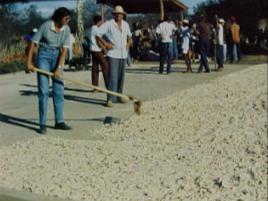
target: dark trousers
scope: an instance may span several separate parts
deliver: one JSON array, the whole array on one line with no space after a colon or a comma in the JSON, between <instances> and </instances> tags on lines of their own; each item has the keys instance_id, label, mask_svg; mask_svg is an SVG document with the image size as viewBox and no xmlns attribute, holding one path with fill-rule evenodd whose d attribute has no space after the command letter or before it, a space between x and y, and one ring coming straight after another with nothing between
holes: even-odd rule
<instances>
[{"instance_id":1,"label":"dark trousers","mask_svg":"<svg viewBox=\"0 0 268 201\"><path fill-rule=\"evenodd\" d=\"M109 70L108 77L108 89L115 92L120 93L122 93L123 92L124 80L125 71L126 59L118 59L110 57L108 57ZM108 101L117 102L117 98L118 97L107 94L107 99Z\"/></svg>"},{"instance_id":2,"label":"dark trousers","mask_svg":"<svg viewBox=\"0 0 268 201\"><path fill-rule=\"evenodd\" d=\"M104 56L102 52L91 52L92 56L92 84L96 86L98 86L99 80L99 64L101 67L105 84L106 88L108 87L108 65L107 61Z\"/></svg>"},{"instance_id":3,"label":"dark trousers","mask_svg":"<svg viewBox=\"0 0 268 201\"><path fill-rule=\"evenodd\" d=\"M199 50L201 58L200 64L199 71L202 71L204 66L206 71L210 71L208 61L209 45L210 47L209 40L210 39L203 38L205 39L200 39L199 42Z\"/></svg>"},{"instance_id":4,"label":"dark trousers","mask_svg":"<svg viewBox=\"0 0 268 201\"><path fill-rule=\"evenodd\" d=\"M217 47L217 53L216 57L217 63L220 69L221 68L223 67L224 58L223 45L217 45L216 49Z\"/></svg>"},{"instance_id":5,"label":"dark trousers","mask_svg":"<svg viewBox=\"0 0 268 201\"><path fill-rule=\"evenodd\" d=\"M162 43L161 41L160 46L160 65L159 72L162 73L163 71L165 61L167 61L167 73L170 73L171 69L171 65L173 54L173 46L172 42L170 43Z\"/></svg>"}]
</instances>

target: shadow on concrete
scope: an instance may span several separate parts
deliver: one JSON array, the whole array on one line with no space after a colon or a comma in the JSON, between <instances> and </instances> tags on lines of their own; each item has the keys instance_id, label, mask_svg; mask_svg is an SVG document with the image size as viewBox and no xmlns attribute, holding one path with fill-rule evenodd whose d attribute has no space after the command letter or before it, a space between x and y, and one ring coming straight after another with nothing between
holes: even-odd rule
<instances>
[{"instance_id":1,"label":"shadow on concrete","mask_svg":"<svg viewBox=\"0 0 268 201\"><path fill-rule=\"evenodd\" d=\"M6 114L0 113L0 122L16 126L21 127L32 130L38 133L39 131L39 126L38 119L25 119L16 117ZM74 118L71 119L69 118L64 119L69 122L76 121L92 121L103 122L103 124L110 125L114 123L118 123L121 121L120 119L109 116L105 116L107 117L99 118L95 118L89 119L85 118L81 119L80 118L76 119ZM54 128L55 127L46 125L47 128L54 129Z\"/></svg>"},{"instance_id":2,"label":"shadow on concrete","mask_svg":"<svg viewBox=\"0 0 268 201\"><path fill-rule=\"evenodd\" d=\"M6 114L0 113L0 122L17 126L26 128L32 130L36 131L37 133L39 130L39 123L31 120L15 117L11 116Z\"/></svg>"},{"instance_id":3,"label":"shadow on concrete","mask_svg":"<svg viewBox=\"0 0 268 201\"><path fill-rule=\"evenodd\" d=\"M126 73L141 74L158 74L159 70L159 67L152 66L154 67L138 68L126 68ZM170 72L177 72L181 73L185 71L186 69L187 68L173 67L172 66L172 71ZM166 67L164 67L164 72L166 71Z\"/></svg>"},{"instance_id":4,"label":"shadow on concrete","mask_svg":"<svg viewBox=\"0 0 268 201\"><path fill-rule=\"evenodd\" d=\"M65 94L64 97L64 99L70 101L74 101L82 103L86 103L100 105L105 105L106 101L107 100L97 99L89 98L77 96ZM38 96L38 92L37 91L29 90L20 90L19 93L20 91L21 96ZM52 98L52 93L51 94L50 92L49 97Z\"/></svg>"},{"instance_id":5,"label":"shadow on concrete","mask_svg":"<svg viewBox=\"0 0 268 201\"><path fill-rule=\"evenodd\" d=\"M94 93L94 90L80 89L76 88L64 87L64 90L67 91L81 92L86 93ZM37 88L37 85L25 84L21 84L19 85L29 87L36 88ZM52 89L52 88L50 85L50 89Z\"/></svg>"},{"instance_id":6,"label":"shadow on concrete","mask_svg":"<svg viewBox=\"0 0 268 201\"><path fill-rule=\"evenodd\" d=\"M121 119L110 116L106 116L104 119L103 124L104 124L108 125L106 124L111 125L115 123L120 123L121 121Z\"/></svg>"}]
</instances>

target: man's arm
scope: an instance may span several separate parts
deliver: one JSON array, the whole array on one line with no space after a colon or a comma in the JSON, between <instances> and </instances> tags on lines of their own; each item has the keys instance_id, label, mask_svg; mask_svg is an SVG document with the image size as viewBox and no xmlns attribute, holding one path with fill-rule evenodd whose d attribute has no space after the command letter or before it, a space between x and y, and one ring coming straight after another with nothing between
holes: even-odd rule
<instances>
[{"instance_id":1,"label":"man's arm","mask_svg":"<svg viewBox=\"0 0 268 201\"><path fill-rule=\"evenodd\" d=\"M62 69L64 66L65 60L67 53L67 48L65 47L64 46L61 50L61 52L59 58L58 64L56 70L55 68L54 74L55 78L60 78L61 67Z\"/></svg>"},{"instance_id":2,"label":"man's arm","mask_svg":"<svg viewBox=\"0 0 268 201\"><path fill-rule=\"evenodd\" d=\"M33 57L34 53L35 45L32 41L29 46L29 50L27 60L27 66L25 70L26 73L34 72Z\"/></svg>"},{"instance_id":3,"label":"man's arm","mask_svg":"<svg viewBox=\"0 0 268 201\"><path fill-rule=\"evenodd\" d=\"M127 43L126 48L129 49L132 44L132 38L128 36L127 39Z\"/></svg>"},{"instance_id":4,"label":"man's arm","mask_svg":"<svg viewBox=\"0 0 268 201\"><path fill-rule=\"evenodd\" d=\"M113 44L110 42L105 41L102 37L98 36L96 36L96 40L99 46L103 49L113 49Z\"/></svg>"}]
</instances>

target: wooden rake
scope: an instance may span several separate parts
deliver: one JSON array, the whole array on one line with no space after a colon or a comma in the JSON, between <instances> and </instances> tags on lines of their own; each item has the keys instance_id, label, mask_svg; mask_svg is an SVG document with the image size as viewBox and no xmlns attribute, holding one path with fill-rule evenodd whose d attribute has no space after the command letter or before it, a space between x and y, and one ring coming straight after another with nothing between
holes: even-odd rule
<instances>
[{"instance_id":1,"label":"wooden rake","mask_svg":"<svg viewBox=\"0 0 268 201\"><path fill-rule=\"evenodd\" d=\"M141 108L142 104L141 100L138 99L132 96L124 94L117 93L109 90L92 85L87 83L76 80L71 79L66 77L60 79L65 80L74 84L89 88L97 90L102 92L108 94L119 97L124 99L133 101L134 105L134 112L137 114L141 114ZM52 77L54 77L54 74L50 72L40 69L35 67L34 70L39 73Z\"/></svg>"}]
</instances>

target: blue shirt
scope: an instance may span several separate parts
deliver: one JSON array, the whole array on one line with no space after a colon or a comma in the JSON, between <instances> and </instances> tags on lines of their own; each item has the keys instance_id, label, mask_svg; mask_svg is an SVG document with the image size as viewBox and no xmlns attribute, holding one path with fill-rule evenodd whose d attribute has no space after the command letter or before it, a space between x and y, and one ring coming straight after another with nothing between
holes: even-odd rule
<instances>
[{"instance_id":1,"label":"blue shirt","mask_svg":"<svg viewBox=\"0 0 268 201\"><path fill-rule=\"evenodd\" d=\"M42 24L38 30L34 35L32 39L32 42L39 44L39 47L50 48L59 48L63 47L68 48L70 47L70 30L69 26L66 25L61 28L59 32L56 32L55 25L54 21L50 20L48 20Z\"/></svg>"}]
</instances>

